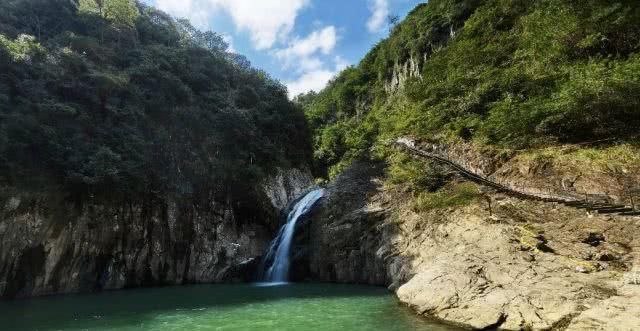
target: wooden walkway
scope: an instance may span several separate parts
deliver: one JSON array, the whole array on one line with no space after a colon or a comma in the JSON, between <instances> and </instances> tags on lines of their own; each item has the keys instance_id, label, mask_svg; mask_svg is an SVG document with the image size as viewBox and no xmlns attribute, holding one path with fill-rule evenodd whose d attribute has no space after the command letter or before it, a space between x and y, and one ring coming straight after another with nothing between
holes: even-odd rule
<instances>
[{"instance_id":1,"label":"wooden walkway","mask_svg":"<svg viewBox=\"0 0 640 331\"><path fill-rule=\"evenodd\" d=\"M401 138L395 141L395 144L415 156L432 160L448 166L467 179L476 183L493 189L498 192L520 199L553 203L559 203L573 208L582 209L600 214L617 214L623 216L640 216L640 212L631 207L609 203L605 201L588 201L588 195L583 199L568 194L564 195L544 194L535 194L521 191L497 182L487 177L482 176L447 158L441 155L427 152L416 147L414 142L406 138Z\"/></svg>"}]
</instances>

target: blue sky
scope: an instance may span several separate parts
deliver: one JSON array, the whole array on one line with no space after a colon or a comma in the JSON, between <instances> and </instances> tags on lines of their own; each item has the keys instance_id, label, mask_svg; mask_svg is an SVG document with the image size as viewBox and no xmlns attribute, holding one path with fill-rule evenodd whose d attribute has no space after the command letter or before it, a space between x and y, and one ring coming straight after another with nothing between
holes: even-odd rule
<instances>
[{"instance_id":1,"label":"blue sky","mask_svg":"<svg viewBox=\"0 0 640 331\"><path fill-rule=\"evenodd\" d=\"M143 0L176 17L184 17L190 19L195 26L203 30L211 30L224 35L234 51L247 56L254 66L262 68L287 86L291 96L311 90L319 90L338 72L349 65L356 64L373 45L388 34L387 16L391 14L403 17L418 4L427 1L409 0Z\"/></svg>"}]
</instances>

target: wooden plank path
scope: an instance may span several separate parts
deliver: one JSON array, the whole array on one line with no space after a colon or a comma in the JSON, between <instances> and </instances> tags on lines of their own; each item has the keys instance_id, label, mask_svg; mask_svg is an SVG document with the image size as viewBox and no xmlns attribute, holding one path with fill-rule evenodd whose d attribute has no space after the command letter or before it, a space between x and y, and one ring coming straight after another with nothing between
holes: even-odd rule
<instances>
[{"instance_id":1,"label":"wooden plank path","mask_svg":"<svg viewBox=\"0 0 640 331\"><path fill-rule=\"evenodd\" d=\"M414 142L407 138L398 138L394 144L407 151L412 155L432 160L448 166L469 180L481 185L492 188L498 192L520 199L529 200L552 203L559 203L573 208L582 209L600 214L617 214L623 216L640 216L640 211L636 211L635 208L622 205L617 205L606 202L588 201L588 194L583 199L568 195L564 196L549 194L535 194L518 190L494 181L487 177L482 176L447 158L440 155L422 150L416 147Z\"/></svg>"}]
</instances>

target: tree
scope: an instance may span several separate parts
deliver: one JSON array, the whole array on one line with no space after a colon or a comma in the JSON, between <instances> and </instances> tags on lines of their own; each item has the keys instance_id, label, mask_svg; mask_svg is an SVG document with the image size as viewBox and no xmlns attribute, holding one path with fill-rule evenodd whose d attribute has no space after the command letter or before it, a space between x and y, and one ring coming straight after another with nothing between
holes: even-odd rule
<instances>
[{"instance_id":1,"label":"tree","mask_svg":"<svg viewBox=\"0 0 640 331\"><path fill-rule=\"evenodd\" d=\"M105 10L106 18L113 23L112 24L118 34L118 45L120 45L122 31L133 30L135 25L135 21L139 15L139 13L135 3L133 0L108 0Z\"/></svg>"},{"instance_id":2,"label":"tree","mask_svg":"<svg viewBox=\"0 0 640 331\"><path fill-rule=\"evenodd\" d=\"M102 18L106 18L105 15L105 2L110 0L80 0L78 10L83 13L89 13L97 15Z\"/></svg>"},{"instance_id":3,"label":"tree","mask_svg":"<svg viewBox=\"0 0 640 331\"><path fill-rule=\"evenodd\" d=\"M105 18L110 21L117 26L122 27L133 28L136 19L139 15L139 13L135 3L133 0L107 0L105 8ZM98 1L106 1L104 0L95 0Z\"/></svg>"},{"instance_id":4,"label":"tree","mask_svg":"<svg viewBox=\"0 0 640 331\"><path fill-rule=\"evenodd\" d=\"M34 35L39 42L48 36L54 35L68 28L68 25L76 10L76 3L72 0L5 0L0 2L0 32L12 26L14 28L9 35L26 34Z\"/></svg>"},{"instance_id":5,"label":"tree","mask_svg":"<svg viewBox=\"0 0 640 331\"><path fill-rule=\"evenodd\" d=\"M215 52L225 52L229 46L222 36L214 32L210 31L203 32L194 27L187 19L178 19L177 22L183 44L193 47L200 47Z\"/></svg>"},{"instance_id":6,"label":"tree","mask_svg":"<svg viewBox=\"0 0 640 331\"><path fill-rule=\"evenodd\" d=\"M83 13L96 15L106 21L110 23L113 28L118 32L118 45L120 42L120 37L123 30L132 29L134 28L136 19L140 14L134 0L80 0L79 5L79 11ZM101 26L101 39L104 43L104 26Z\"/></svg>"},{"instance_id":7,"label":"tree","mask_svg":"<svg viewBox=\"0 0 640 331\"><path fill-rule=\"evenodd\" d=\"M186 195L203 201L202 206L209 206L212 200L241 202L245 205L259 206L259 192L254 184L277 168L308 165L310 145L303 113L287 97L284 87L265 73L251 68L245 57L225 52L226 45L219 34L192 29L190 23L181 24L167 14L141 6L135 10L130 0L81 0L79 11L75 5L69 16L60 16L53 6L40 14L42 41L36 39L33 28L22 23L29 12L13 5L36 1L60 4L68 0L0 0L0 179L2 186L47 189L55 185L58 192L80 202L88 195L101 199L163 198L170 194ZM119 32L136 32L136 48L119 48L114 39ZM58 16L66 18L65 30L46 23L57 20Z\"/></svg>"},{"instance_id":8,"label":"tree","mask_svg":"<svg viewBox=\"0 0 640 331\"><path fill-rule=\"evenodd\" d=\"M88 75L94 86L94 90L97 96L100 103L100 108L103 114L107 112L107 101L114 91L125 86L127 82L125 78L120 75L110 73L100 72L95 72Z\"/></svg>"},{"instance_id":9,"label":"tree","mask_svg":"<svg viewBox=\"0 0 640 331\"><path fill-rule=\"evenodd\" d=\"M399 22L400 21L400 17L398 15L392 14L394 15L388 15L387 17L387 21L390 28L392 28L396 26Z\"/></svg>"}]
</instances>

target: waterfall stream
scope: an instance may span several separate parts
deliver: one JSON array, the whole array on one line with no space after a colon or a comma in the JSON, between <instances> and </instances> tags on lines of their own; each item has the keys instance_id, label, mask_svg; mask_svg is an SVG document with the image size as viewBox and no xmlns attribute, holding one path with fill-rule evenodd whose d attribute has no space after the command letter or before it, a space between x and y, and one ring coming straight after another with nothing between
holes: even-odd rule
<instances>
[{"instance_id":1,"label":"waterfall stream","mask_svg":"<svg viewBox=\"0 0 640 331\"><path fill-rule=\"evenodd\" d=\"M307 213L319 199L323 197L325 189L319 188L309 192L301 199L297 201L287 216L287 221L280 229L276 238L272 241L263 261L263 280L269 283L283 283L288 281L290 262L290 257L291 243L293 239L296 224L300 217Z\"/></svg>"}]
</instances>

